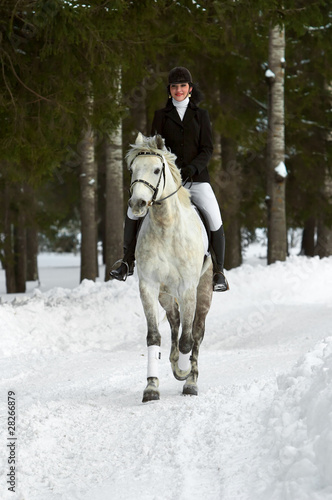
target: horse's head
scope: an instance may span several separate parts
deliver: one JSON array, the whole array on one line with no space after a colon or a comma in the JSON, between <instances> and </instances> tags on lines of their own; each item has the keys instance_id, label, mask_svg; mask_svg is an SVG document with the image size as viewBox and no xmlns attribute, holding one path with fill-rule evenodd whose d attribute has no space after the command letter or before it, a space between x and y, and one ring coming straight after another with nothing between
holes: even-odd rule
<instances>
[{"instance_id":1,"label":"horse's head","mask_svg":"<svg viewBox=\"0 0 332 500\"><path fill-rule=\"evenodd\" d=\"M141 217L145 216L149 207L154 204L161 194L165 186L165 160L163 155L164 143L163 139L159 136L148 138L139 133L136 139L135 144L127 156L128 166L132 174L130 192L131 190L131 197L129 201L129 205L136 216Z\"/></svg>"}]
</instances>

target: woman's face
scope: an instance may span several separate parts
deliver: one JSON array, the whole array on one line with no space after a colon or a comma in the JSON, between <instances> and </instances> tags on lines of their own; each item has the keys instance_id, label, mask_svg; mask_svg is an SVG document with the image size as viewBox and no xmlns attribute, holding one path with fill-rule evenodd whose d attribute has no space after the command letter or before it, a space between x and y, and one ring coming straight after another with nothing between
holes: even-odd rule
<instances>
[{"instance_id":1,"label":"woman's face","mask_svg":"<svg viewBox=\"0 0 332 500\"><path fill-rule=\"evenodd\" d=\"M192 90L192 87L189 86L189 83L180 83L178 84L170 84L170 91L171 95L175 100L180 102L184 100Z\"/></svg>"}]
</instances>

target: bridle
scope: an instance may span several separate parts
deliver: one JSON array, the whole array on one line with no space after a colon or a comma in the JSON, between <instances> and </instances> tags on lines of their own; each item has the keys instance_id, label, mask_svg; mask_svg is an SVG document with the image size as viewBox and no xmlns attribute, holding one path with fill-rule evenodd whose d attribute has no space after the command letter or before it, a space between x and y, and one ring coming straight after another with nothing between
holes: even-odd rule
<instances>
[{"instance_id":1,"label":"bridle","mask_svg":"<svg viewBox=\"0 0 332 500\"><path fill-rule=\"evenodd\" d=\"M138 156L146 155L159 157L162 163L162 170L161 170L157 185L155 186L143 179L138 179L132 182L130 186L130 192L132 196L133 186L137 183L143 183L152 190L153 194L152 198L147 204L148 206L159 205L163 201L177 193L182 186L181 184L176 191L165 197L157 201L156 200L157 195L162 175L164 180L164 185L163 190L165 187L165 163L164 158L161 154L147 151L143 151L138 153L133 159L130 164L130 170L133 163Z\"/></svg>"}]
</instances>

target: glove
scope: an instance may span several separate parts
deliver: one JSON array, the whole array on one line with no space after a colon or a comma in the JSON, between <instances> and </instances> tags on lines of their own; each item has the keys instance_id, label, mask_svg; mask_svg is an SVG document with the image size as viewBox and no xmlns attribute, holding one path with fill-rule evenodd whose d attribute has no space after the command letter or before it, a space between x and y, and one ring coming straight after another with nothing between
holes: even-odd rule
<instances>
[{"instance_id":1,"label":"glove","mask_svg":"<svg viewBox=\"0 0 332 500\"><path fill-rule=\"evenodd\" d=\"M182 168L181 171L181 176L183 181L190 179L197 173L197 169L193 165L189 165L187 166Z\"/></svg>"}]
</instances>

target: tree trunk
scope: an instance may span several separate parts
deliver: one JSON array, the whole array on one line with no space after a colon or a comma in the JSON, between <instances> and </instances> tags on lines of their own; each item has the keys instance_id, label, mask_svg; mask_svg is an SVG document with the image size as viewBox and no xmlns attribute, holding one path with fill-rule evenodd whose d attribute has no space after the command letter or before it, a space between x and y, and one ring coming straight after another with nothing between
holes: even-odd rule
<instances>
[{"instance_id":1,"label":"tree trunk","mask_svg":"<svg viewBox=\"0 0 332 500\"><path fill-rule=\"evenodd\" d=\"M321 258L331 256L332 254L332 231L331 214L328 221L327 213L332 214L332 176L330 167L325 167L325 172L324 183L322 193L322 198L327 209L328 210L322 211L318 221L317 234L317 244L315 250L315 254ZM326 135L326 142L327 148L331 147L332 133L330 130ZM325 87L327 92L331 95L332 85L325 84ZM324 157L328 157L327 151L326 149Z\"/></svg>"},{"instance_id":2,"label":"tree trunk","mask_svg":"<svg viewBox=\"0 0 332 500\"><path fill-rule=\"evenodd\" d=\"M239 217L241 197L241 184L242 180L240 167L236 158L236 143L231 139L223 136L220 140L215 141L215 146L214 159L217 163L216 153L219 157L219 166L220 164L220 155L221 159L222 168L217 169L213 176L213 183L216 184L216 192L220 205L223 221L225 233L225 259L224 268L229 269L240 266L242 262L241 243L241 222ZM218 145L221 144L221 152Z\"/></svg>"},{"instance_id":3,"label":"tree trunk","mask_svg":"<svg viewBox=\"0 0 332 500\"><path fill-rule=\"evenodd\" d=\"M28 227L27 230L26 252L27 258L27 281L35 281L39 280L38 265L38 232L37 227Z\"/></svg>"},{"instance_id":4,"label":"tree trunk","mask_svg":"<svg viewBox=\"0 0 332 500\"><path fill-rule=\"evenodd\" d=\"M230 269L242 265L241 240L241 223L240 219L241 187L242 178L239 164L237 162L237 154L235 141L229 138L223 137L221 142L222 152L222 162L223 170L226 174L227 182L224 183L223 190L225 203L223 207L223 217L225 217L225 235L226 241L225 264L225 268Z\"/></svg>"},{"instance_id":5,"label":"tree trunk","mask_svg":"<svg viewBox=\"0 0 332 500\"><path fill-rule=\"evenodd\" d=\"M286 169L284 163L285 151L284 128L284 68L285 46L285 32L278 26L270 27L269 42L269 68L270 72L265 74L269 85L268 137L267 150L267 196L268 218L268 264L286 260L287 252L287 237L286 218L285 199Z\"/></svg>"},{"instance_id":6,"label":"tree trunk","mask_svg":"<svg viewBox=\"0 0 332 500\"><path fill-rule=\"evenodd\" d=\"M315 249L315 254L321 258L328 257L332 255L332 233L331 229L326 226L323 221L319 221L317 229L317 243Z\"/></svg>"},{"instance_id":7,"label":"tree trunk","mask_svg":"<svg viewBox=\"0 0 332 500\"><path fill-rule=\"evenodd\" d=\"M10 186L5 183L2 190L3 193L1 211L2 211L2 224L4 237L3 242L3 256L2 261L4 265L6 278L6 289L7 293L24 293L26 290L26 226L25 208L23 203L24 193L23 187L19 184L13 184Z\"/></svg>"},{"instance_id":8,"label":"tree trunk","mask_svg":"<svg viewBox=\"0 0 332 500\"><path fill-rule=\"evenodd\" d=\"M34 189L30 186L26 184L25 189L27 196L27 201L29 208L29 218L26 222L26 253L27 267L26 271L27 275L27 281L35 281L39 280L38 265L38 229L36 219L36 199Z\"/></svg>"},{"instance_id":9,"label":"tree trunk","mask_svg":"<svg viewBox=\"0 0 332 500\"><path fill-rule=\"evenodd\" d=\"M98 216L98 241L100 240L102 243L102 261L105 266L106 263L106 236L105 232L106 226L105 216L106 208L106 144L109 140L108 136L103 138L103 139L98 150Z\"/></svg>"},{"instance_id":10,"label":"tree trunk","mask_svg":"<svg viewBox=\"0 0 332 500\"><path fill-rule=\"evenodd\" d=\"M25 293L26 289L26 270L27 266L26 255L26 237L25 220L25 216L23 211L20 205L17 214L17 219L14 228L14 244L15 266L15 291L18 293Z\"/></svg>"},{"instance_id":11,"label":"tree trunk","mask_svg":"<svg viewBox=\"0 0 332 500\"><path fill-rule=\"evenodd\" d=\"M123 254L123 162L122 139L122 121L120 120L117 128L107 137L105 147L106 188L105 195L106 200L105 217L105 233L106 251L105 282L110 279L109 273L113 265ZM121 95L122 81L122 75L121 68L119 68L117 82L117 93L114 100L119 101ZM144 119L141 125L143 126Z\"/></svg>"},{"instance_id":12,"label":"tree trunk","mask_svg":"<svg viewBox=\"0 0 332 500\"><path fill-rule=\"evenodd\" d=\"M310 256L314 256L315 248L315 232L316 224L315 217L311 217L306 220L303 231L301 247L301 255Z\"/></svg>"},{"instance_id":13,"label":"tree trunk","mask_svg":"<svg viewBox=\"0 0 332 500\"><path fill-rule=\"evenodd\" d=\"M13 233L12 214L10 206L10 191L7 185L5 185L3 191L3 220L4 240L3 244L4 252L3 264L4 264L6 280L6 290L8 294L16 292L15 275L15 265L13 247Z\"/></svg>"},{"instance_id":14,"label":"tree trunk","mask_svg":"<svg viewBox=\"0 0 332 500\"><path fill-rule=\"evenodd\" d=\"M97 247L96 212L97 172L94 149L95 143L94 133L92 129L91 125L88 121L82 140L79 145L79 151L81 158L80 189L80 203L81 225L81 273L80 280L88 279L95 281L98 274L97 267ZM88 103L91 114L93 101L90 96Z\"/></svg>"},{"instance_id":15,"label":"tree trunk","mask_svg":"<svg viewBox=\"0 0 332 500\"><path fill-rule=\"evenodd\" d=\"M140 98L142 99L137 99L134 106L131 109L131 115L133 119L135 129L140 132L144 135L150 135L150 129L148 132L147 127L147 115L146 102L145 95L144 95Z\"/></svg>"},{"instance_id":16,"label":"tree trunk","mask_svg":"<svg viewBox=\"0 0 332 500\"><path fill-rule=\"evenodd\" d=\"M321 258L328 257L332 255L332 231L331 222L329 225L326 221L326 217L324 213L322 213L318 221L317 232L317 242L315 250L315 254ZM326 168L324 185L323 190L323 198L327 206L331 204L332 196L332 180L330 174Z\"/></svg>"},{"instance_id":17,"label":"tree trunk","mask_svg":"<svg viewBox=\"0 0 332 500\"><path fill-rule=\"evenodd\" d=\"M112 266L123 254L123 165L122 142L122 125L120 121L118 128L110 135L106 145L106 214L105 218L106 224L105 233L106 251L105 281L109 280L109 272Z\"/></svg>"}]
</instances>

